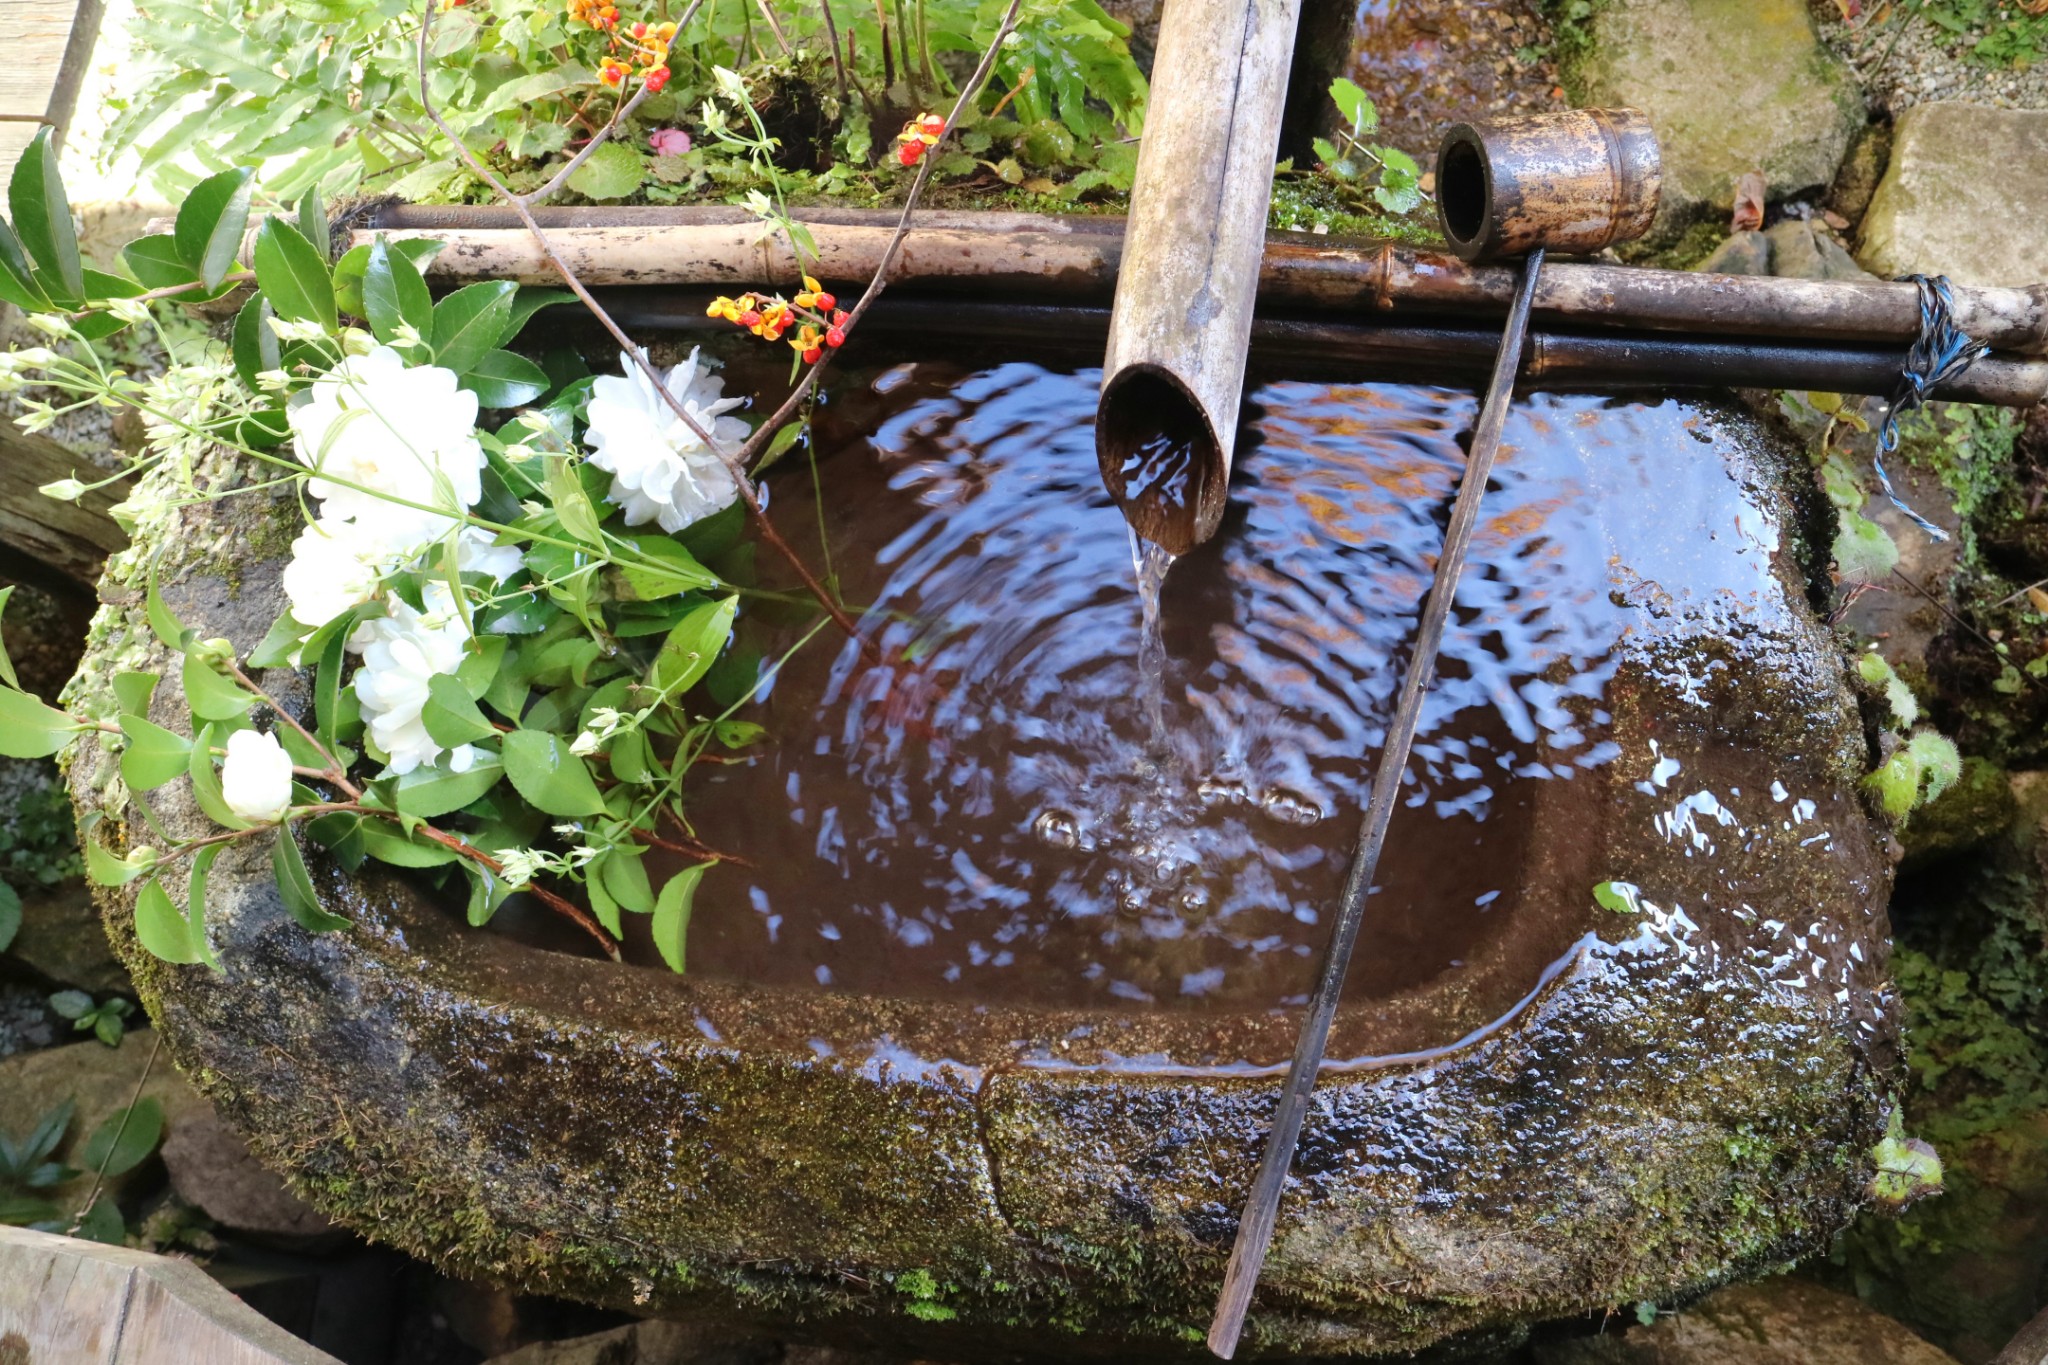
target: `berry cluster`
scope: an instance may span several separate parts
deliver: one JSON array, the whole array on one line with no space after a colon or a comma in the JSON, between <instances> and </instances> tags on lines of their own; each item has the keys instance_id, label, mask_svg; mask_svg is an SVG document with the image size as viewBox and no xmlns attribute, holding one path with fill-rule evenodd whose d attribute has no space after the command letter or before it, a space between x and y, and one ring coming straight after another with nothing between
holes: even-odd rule
<instances>
[{"instance_id":1,"label":"berry cluster","mask_svg":"<svg viewBox=\"0 0 2048 1365\"><path fill-rule=\"evenodd\" d=\"M936 144L945 131L945 118L929 113L921 113L906 124L898 136L898 161L905 167L914 167L921 161L928 148Z\"/></svg>"},{"instance_id":2,"label":"berry cluster","mask_svg":"<svg viewBox=\"0 0 2048 1365\"><path fill-rule=\"evenodd\" d=\"M606 0L567 0L570 19L582 21L594 29L612 32L612 45L616 55L606 57L600 62L599 79L606 87L621 88L637 67L641 68L642 79L650 92L659 92L670 78L671 72L666 63L670 46L677 32L677 25L671 22L652 24L636 21L622 34L617 31L620 11Z\"/></svg>"},{"instance_id":3,"label":"berry cluster","mask_svg":"<svg viewBox=\"0 0 2048 1365\"><path fill-rule=\"evenodd\" d=\"M784 340L784 333L794 328L796 334L786 340L806 363L817 363L828 348L835 349L843 345L849 313L837 307L836 296L824 290L818 281L807 275L803 277L804 289L791 300L746 294L736 299L720 296L707 307L707 316L725 319L768 341Z\"/></svg>"}]
</instances>

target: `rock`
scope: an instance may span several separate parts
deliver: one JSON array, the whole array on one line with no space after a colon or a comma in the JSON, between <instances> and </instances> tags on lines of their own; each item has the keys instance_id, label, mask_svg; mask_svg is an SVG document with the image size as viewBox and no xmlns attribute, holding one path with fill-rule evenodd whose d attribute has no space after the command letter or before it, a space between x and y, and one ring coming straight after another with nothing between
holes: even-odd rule
<instances>
[{"instance_id":1,"label":"rock","mask_svg":"<svg viewBox=\"0 0 2048 1365\"><path fill-rule=\"evenodd\" d=\"M1730 212L1737 178L1753 168L1763 171L1772 202L1828 186L1865 117L1862 98L1846 67L1819 43L1803 0L1614 0L1596 7L1589 20L1592 49L1572 70L1575 97L1581 105L1624 105L1643 109L1653 120L1663 151L1664 181L1655 234L1669 236L1708 212Z\"/></svg>"},{"instance_id":2,"label":"rock","mask_svg":"<svg viewBox=\"0 0 2048 1365\"><path fill-rule=\"evenodd\" d=\"M68 1039L70 1024L61 1022L48 1006L45 992L17 982L0 982L0 1058L26 1051L50 1047L58 1041L60 1026ZM7 1115L7 1122L13 1122L13 1116Z\"/></svg>"},{"instance_id":3,"label":"rock","mask_svg":"<svg viewBox=\"0 0 2048 1365\"><path fill-rule=\"evenodd\" d=\"M1763 231L1747 230L1732 234L1705 259L1693 268L1701 272L1734 275L1763 276L1771 274L1772 248L1771 240Z\"/></svg>"},{"instance_id":4,"label":"rock","mask_svg":"<svg viewBox=\"0 0 2048 1365\"><path fill-rule=\"evenodd\" d=\"M1266 1132L1293 1023L1279 1011L1063 1010L788 987L618 966L475 931L418 882L306 854L317 894L351 927L310 935L286 911L262 842L242 841L212 867L206 925L221 971L156 963L132 941L132 886L102 893L109 929L172 1049L234 1127L323 1212L458 1276L645 1313L753 1319L910 1350L1061 1353L1069 1332L1128 1359L1192 1356ZM1600 659L1614 753L1586 781L1546 782L1516 877L1542 905L1481 938L1451 988L1428 987L1340 1015L1331 1056L1352 1059L1319 1087L1241 1358L1383 1353L1517 1341L1530 1322L1642 1297L1671 1297L1821 1249L1864 1201L1898 1068L1882 950L1890 868L1859 791L1872 760L1836 643L1809 606L1815 491L1807 458L1735 405L1692 399L1630 405L1538 394L1516 410L1511 443L1543 421L1575 434L1540 481L1526 466L1506 481L1563 553L1550 601L1600 604L1576 649ZM257 494L186 508L139 552L188 626L250 648L280 611L279 561L297 506ZM138 604L104 609L75 700L90 711L114 665L165 668ZM86 734L69 769L75 801L116 829L134 821L96 734ZM208 829L181 783L150 796L168 830ZM1424 439L1445 481L1457 460L1454 425ZM305 706L305 678L277 669L265 677L286 706ZM1471 1005L1475 982L1514 983L1503 1007ZM185 724L161 696L159 723Z\"/></svg>"},{"instance_id":5,"label":"rock","mask_svg":"<svg viewBox=\"0 0 2048 1365\"><path fill-rule=\"evenodd\" d=\"M241 1139L224 1125L209 1105L190 1112L168 1130L161 1153L177 1193L220 1225L279 1245L311 1250L345 1241L348 1235L288 1191L280 1177L257 1162Z\"/></svg>"},{"instance_id":6,"label":"rock","mask_svg":"<svg viewBox=\"0 0 2048 1365\"><path fill-rule=\"evenodd\" d=\"M1631 1325L1595 1336L1537 1345L1536 1365L1956 1365L1954 1358L1854 1298L1801 1279L1782 1277L1728 1288L1679 1313L1659 1316L1651 1326Z\"/></svg>"},{"instance_id":7,"label":"rock","mask_svg":"<svg viewBox=\"0 0 2048 1365\"><path fill-rule=\"evenodd\" d=\"M46 893L25 895L20 930L7 953L54 984L85 990L97 996L133 992L128 973L112 951L90 892L83 882L73 880Z\"/></svg>"},{"instance_id":8,"label":"rock","mask_svg":"<svg viewBox=\"0 0 2048 1365\"><path fill-rule=\"evenodd\" d=\"M1781 277L1820 280L1865 280L1874 278L1859 266L1855 259L1830 236L1808 220L1788 217L1765 232L1771 243L1771 274Z\"/></svg>"},{"instance_id":9,"label":"rock","mask_svg":"<svg viewBox=\"0 0 2048 1365\"><path fill-rule=\"evenodd\" d=\"M2048 219L2040 210L2048 200L2048 111L1986 108L1955 102L1916 105L1898 118L1889 165L1862 223L1860 261L1875 274L1888 277L1907 273L1946 274L1960 284L2029 286L2048 274Z\"/></svg>"},{"instance_id":10,"label":"rock","mask_svg":"<svg viewBox=\"0 0 2048 1365\"><path fill-rule=\"evenodd\" d=\"M485 1365L771 1365L785 1360L784 1348L771 1337L742 1329L662 1321L648 1321L570 1340L535 1344L491 1358ZM818 1361L816 1365L837 1365L852 1358L828 1351L830 1359Z\"/></svg>"}]
</instances>

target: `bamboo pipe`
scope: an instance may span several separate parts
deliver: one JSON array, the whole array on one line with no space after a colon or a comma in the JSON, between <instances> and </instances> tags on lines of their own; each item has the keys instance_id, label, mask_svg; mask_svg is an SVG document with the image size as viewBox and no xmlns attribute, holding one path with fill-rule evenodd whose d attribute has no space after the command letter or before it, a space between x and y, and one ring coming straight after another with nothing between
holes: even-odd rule
<instances>
[{"instance_id":1,"label":"bamboo pipe","mask_svg":"<svg viewBox=\"0 0 2048 1365\"><path fill-rule=\"evenodd\" d=\"M1728 276L1593 263L1553 262L1543 271L1532 313L1538 325L1910 344L1919 329L1918 292L1909 284ZM898 286L967 293L1011 292L1071 302L1106 301L1114 288L1124 250L1124 221L1118 218L934 211L919 214L892 278ZM1258 272L1258 303L1269 309L1504 320L1514 291L1514 270L1408 246L1297 233L1268 233ZM794 279L797 266L784 244L759 242L759 220L740 208L540 209L536 215L579 277L589 284L710 285L739 290ZM385 208L348 239L360 246L377 236L434 238L448 245L427 271L439 283L501 277L539 285L559 282L530 235L502 209L457 206ZM2048 354L2048 284L2019 288L1956 286L1954 319L1966 333L1998 350ZM857 285L872 278L895 216L859 210L800 209L824 259L815 272L834 284Z\"/></svg>"},{"instance_id":2,"label":"bamboo pipe","mask_svg":"<svg viewBox=\"0 0 2048 1365\"><path fill-rule=\"evenodd\" d=\"M1164 10L1105 357L1095 437L1103 479L1137 533L1177 555L1213 535L1224 510L1283 108L1301 0L1170 0Z\"/></svg>"},{"instance_id":3,"label":"bamboo pipe","mask_svg":"<svg viewBox=\"0 0 2048 1365\"><path fill-rule=\"evenodd\" d=\"M1898 384L1905 347L1784 342L1758 343L1706 336L1541 332L1528 335L1519 383L1523 389L1559 391L1702 388L1768 388L1888 396ZM1252 324L1250 363L1252 370L1344 380L1399 379L1436 383L1486 378L1493 364L1500 334L1487 327L1404 325L1369 317L1358 320L1260 317ZM917 297L890 291L867 316L863 327L874 340L956 338L1083 355L1099 350L1110 318L1103 308ZM2048 400L2048 359L1995 352L1933 392L1932 398L2022 408ZM610 314L629 331L723 334L731 325L705 316L706 290L614 288L595 291Z\"/></svg>"}]
</instances>

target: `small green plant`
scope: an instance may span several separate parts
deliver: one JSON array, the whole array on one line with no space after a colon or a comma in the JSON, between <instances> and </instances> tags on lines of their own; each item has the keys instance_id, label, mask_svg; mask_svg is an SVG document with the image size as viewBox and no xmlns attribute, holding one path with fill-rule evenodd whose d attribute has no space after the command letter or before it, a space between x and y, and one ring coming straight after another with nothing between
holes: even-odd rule
<instances>
[{"instance_id":1,"label":"small green plant","mask_svg":"<svg viewBox=\"0 0 2048 1365\"><path fill-rule=\"evenodd\" d=\"M0 1133L0 1224L30 1227L118 1245L126 1239L123 1219L113 1199L99 1193L102 1180L127 1173L155 1152L163 1135L164 1117L159 1101L147 1097L106 1117L87 1139L77 1155L82 1167L73 1169L54 1158L70 1128L75 1111L74 1101L66 1100L40 1117L20 1139ZM91 1205L66 1218L57 1196L64 1187L89 1176L94 1183L84 1197L92 1199Z\"/></svg>"},{"instance_id":2,"label":"small green plant","mask_svg":"<svg viewBox=\"0 0 2048 1365\"><path fill-rule=\"evenodd\" d=\"M72 1022L74 1031L83 1032L90 1031L102 1043L110 1047L118 1047L126 1030L126 1021L135 1009L131 1001L114 995L96 1004L90 994L77 990L64 990L49 997L49 1005L59 1016Z\"/></svg>"},{"instance_id":3,"label":"small green plant","mask_svg":"<svg viewBox=\"0 0 2048 1365\"><path fill-rule=\"evenodd\" d=\"M1902 22L1921 19L1942 32L1950 45L1964 50L1972 60L1985 66L2026 67L2048 56L2048 12L2019 0L1902 0Z\"/></svg>"},{"instance_id":4,"label":"small green plant","mask_svg":"<svg viewBox=\"0 0 2048 1365\"><path fill-rule=\"evenodd\" d=\"M1420 168L1410 155L1393 146L1368 142L1366 137L1377 130L1379 122L1376 106L1363 90L1347 78L1337 78L1330 87L1330 96L1349 127L1337 131L1337 143L1320 137L1312 144L1324 174L1340 183L1368 191L1371 201L1388 214L1405 216L1431 197L1420 188Z\"/></svg>"},{"instance_id":5,"label":"small green plant","mask_svg":"<svg viewBox=\"0 0 2048 1365\"><path fill-rule=\"evenodd\" d=\"M1884 698L1888 713L1887 743L1891 750L1883 763L1864 780L1877 793L1881 806L1894 820L1903 820L1918 806L1939 798L1962 774L1961 758L1953 742L1930 728L1913 729L1920 716L1920 707L1910 689L1874 648L1857 660L1858 675Z\"/></svg>"}]
</instances>

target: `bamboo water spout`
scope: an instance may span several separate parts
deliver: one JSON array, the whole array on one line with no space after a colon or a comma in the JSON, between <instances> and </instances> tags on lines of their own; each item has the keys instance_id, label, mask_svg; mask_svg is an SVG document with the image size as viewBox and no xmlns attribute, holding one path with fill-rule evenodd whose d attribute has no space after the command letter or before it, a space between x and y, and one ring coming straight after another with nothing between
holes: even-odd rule
<instances>
[{"instance_id":1,"label":"bamboo water spout","mask_svg":"<svg viewBox=\"0 0 2048 1365\"><path fill-rule=\"evenodd\" d=\"M1214 533L1224 509L1286 88L1301 0L1172 0L1164 15L1110 328L1096 432L1102 476L1140 536L1181 554Z\"/></svg>"}]
</instances>

